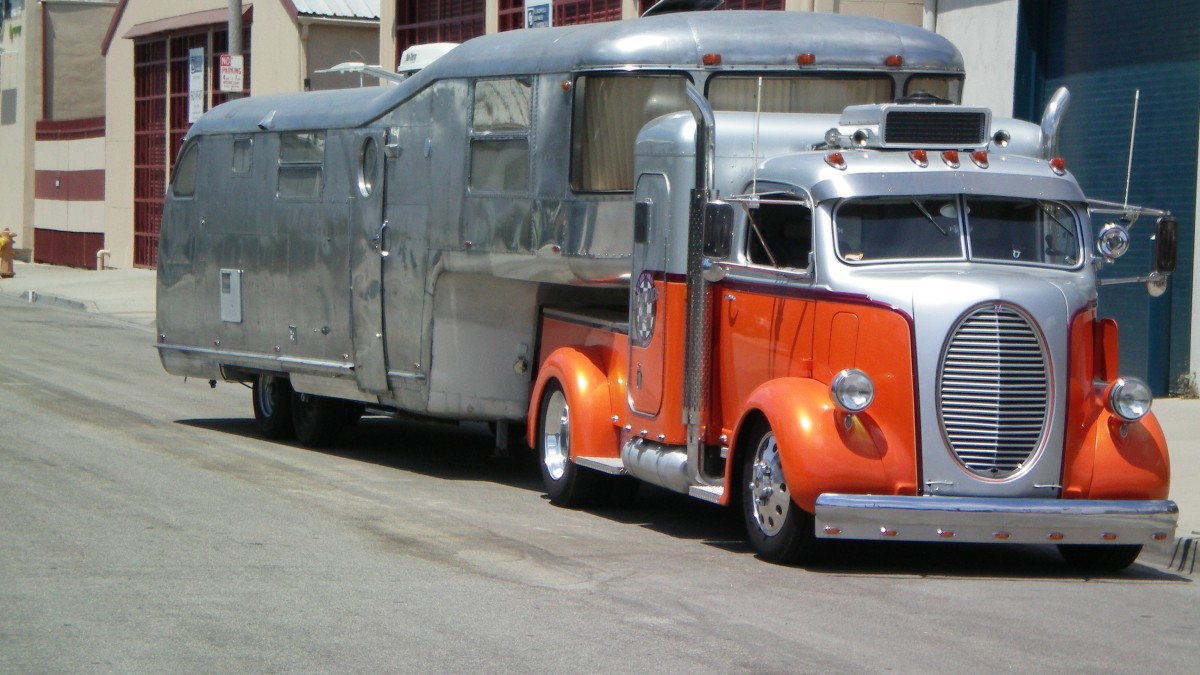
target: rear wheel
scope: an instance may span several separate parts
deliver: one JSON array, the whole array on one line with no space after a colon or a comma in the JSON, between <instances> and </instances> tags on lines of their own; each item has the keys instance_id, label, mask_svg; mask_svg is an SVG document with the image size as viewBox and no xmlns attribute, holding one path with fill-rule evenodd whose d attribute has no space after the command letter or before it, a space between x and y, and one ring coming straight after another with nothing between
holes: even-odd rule
<instances>
[{"instance_id":1,"label":"rear wheel","mask_svg":"<svg viewBox=\"0 0 1200 675\"><path fill-rule=\"evenodd\" d=\"M290 383L287 379L269 375L259 375L252 383L252 394L255 420L260 431L267 438L277 440L286 440L294 437L294 432L291 408L293 393Z\"/></svg>"},{"instance_id":2,"label":"rear wheel","mask_svg":"<svg viewBox=\"0 0 1200 675\"><path fill-rule=\"evenodd\" d=\"M1130 566L1140 554L1142 549L1142 545L1058 545L1059 553L1071 567L1084 571L1101 572L1118 572Z\"/></svg>"},{"instance_id":3,"label":"rear wheel","mask_svg":"<svg viewBox=\"0 0 1200 675\"><path fill-rule=\"evenodd\" d=\"M554 380L547 384L542 395L539 419L539 433L536 440L539 453L539 463L547 495L553 504L565 507L578 507L593 501L598 475L575 464L570 457L570 407L562 387Z\"/></svg>"},{"instance_id":4,"label":"rear wheel","mask_svg":"<svg viewBox=\"0 0 1200 675\"><path fill-rule=\"evenodd\" d=\"M749 541L761 558L774 562L785 563L804 563L812 560L815 555L818 543L814 535L814 517L796 505L793 501L783 473L781 459L775 434L766 423L761 423L748 430L750 442L744 457L742 480L743 513Z\"/></svg>"},{"instance_id":5,"label":"rear wheel","mask_svg":"<svg viewBox=\"0 0 1200 675\"><path fill-rule=\"evenodd\" d=\"M303 445L311 447L325 447L331 444L346 425L350 415L347 410L348 404L344 401L309 394L295 393L292 398L292 421L296 439Z\"/></svg>"}]
</instances>

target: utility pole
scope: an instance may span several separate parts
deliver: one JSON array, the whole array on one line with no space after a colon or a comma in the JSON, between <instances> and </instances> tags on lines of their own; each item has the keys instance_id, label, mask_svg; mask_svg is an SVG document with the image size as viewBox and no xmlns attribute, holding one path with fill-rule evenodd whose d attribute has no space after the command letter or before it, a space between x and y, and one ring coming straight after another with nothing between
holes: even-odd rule
<instances>
[{"instance_id":1,"label":"utility pole","mask_svg":"<svg viewBox=\"0 0 1200 675\"><path fill-rule=\"evenodd\" d=\"M243 31L242 22L242 0L228 0L228 29L227 52L232 55L241 55L243 51L242 42L242 35ZM228 92L228 99L241 98L241 92Z\"/></svg>"}]
</instances>

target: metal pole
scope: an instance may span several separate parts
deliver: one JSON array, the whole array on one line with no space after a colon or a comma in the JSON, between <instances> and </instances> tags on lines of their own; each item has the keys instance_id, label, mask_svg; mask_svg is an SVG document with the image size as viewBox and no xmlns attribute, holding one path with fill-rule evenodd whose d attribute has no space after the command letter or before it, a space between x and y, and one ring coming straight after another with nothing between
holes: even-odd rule
<instances>
[{"instance_id":1,"label":"metal pole","mask_svg":"<svg viewBox=\"0 0 1200 675\"><path fill-rule=\"evenodd\" d=\"M243 29L242 24L242 0L228 0L228 28L227 53L234 55L239 55L243 53L242 38ZM241 92L228 92L228 99L240 98L242 96Z\"/></svg>"}]
</instances>

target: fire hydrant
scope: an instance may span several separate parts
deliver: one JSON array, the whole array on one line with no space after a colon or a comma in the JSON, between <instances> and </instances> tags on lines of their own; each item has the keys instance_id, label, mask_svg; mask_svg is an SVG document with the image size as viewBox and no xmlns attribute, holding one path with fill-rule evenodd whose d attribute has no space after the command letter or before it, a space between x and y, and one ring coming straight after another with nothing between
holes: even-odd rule
<instances>
[{"instance_id":1,"label":"fire hydrant","mask_svg":"<svg viewBox=\"0 0 1200 675\"><path fill-rule=\"evenodd\" d=\"M0 278L10 278L14 276L13 266L14 248L14 241L17 235L6 227L0 233Z\"/></svg>"}]
</instances>

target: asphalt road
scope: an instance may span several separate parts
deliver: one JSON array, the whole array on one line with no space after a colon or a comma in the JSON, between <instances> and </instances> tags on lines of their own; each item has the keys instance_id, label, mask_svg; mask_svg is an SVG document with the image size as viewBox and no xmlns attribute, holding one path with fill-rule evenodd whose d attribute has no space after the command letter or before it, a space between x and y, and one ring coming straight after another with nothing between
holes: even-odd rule
<instances>
[{"instance_id":1,"label":"asphalt road","mask_svg":"<svg viewBox=\"0 0 1200 675\"><path fill-rule=\"evenodd\" d=\"M809 569L782 567L758 561L743 542L734 514L660 490L645 490L632 507L587 512L558 509L545 502L532 458L494 459L485 428L366 418L328 452L261 440L254 431L248 389L173 378L160 370L149 331L92 315L27 305L0 296L0 673L142 672L863 672L1193 672L1200 660L1200 593L1194 580L1141 562L1122 574L1092 579L1068 570L1051 547L842 545Z\"/></svg>"}]
</instances>

